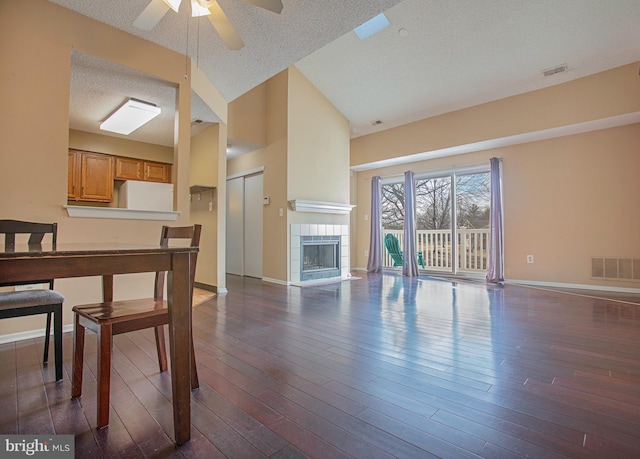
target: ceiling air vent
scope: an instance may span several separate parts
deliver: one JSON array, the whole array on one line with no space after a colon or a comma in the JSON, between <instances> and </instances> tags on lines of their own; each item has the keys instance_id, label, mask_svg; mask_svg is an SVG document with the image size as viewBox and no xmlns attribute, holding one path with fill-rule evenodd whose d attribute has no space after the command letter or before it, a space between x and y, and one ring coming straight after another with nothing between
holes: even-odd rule
<instances>
[{"instance_id":1,"label":"ceiling air vent","mask_svg":"<svg viewBox=\"0 0 640 459\"><path fill-rule=\"evenodd\" d=\"M383 124L383 121L381 120L375 120L369 123L371 124L369 125L373 126L377 126Z\"/></svg>"},{"instance_id":2,"label":"ceiling air vent","mask_svg":"<svg viewBox=\"0 0 640 459\"><path fill-rule=\"evenodd\" d=\"M199 119L195 119L190 123L198 125L199 124L203 123L203 120Z\"/></svg>"},{"instance_id":3,"label":"ceiling air vent","mask_svg":"<svg viewBox=\"0 0 640 459\"><path fill-rule=\"evenodd\" d=\"M542 73L543 76L546 77L552 76L556 74L566 72L568 69L567 64L563 64L552 68L543 70Z\"/></svg>"}]
</instances>

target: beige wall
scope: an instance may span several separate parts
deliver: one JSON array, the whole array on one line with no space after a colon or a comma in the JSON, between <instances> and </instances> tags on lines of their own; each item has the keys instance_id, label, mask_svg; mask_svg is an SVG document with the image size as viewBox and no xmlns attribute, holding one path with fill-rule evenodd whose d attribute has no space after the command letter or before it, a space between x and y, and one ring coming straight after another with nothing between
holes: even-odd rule
<instances>
[{"instance_id":1,"label":"beige wall","mask_svg":"<svg viewBox=\"0 0 640 459\"><path fill-rule=\"evenodd\" d=\"M265 149L265 166L263 177L264 196L270 196L270 204L263 207L263 278L281 280L287 280L288 268L287 243L286 239L287 229L287 162L288 140L287 136L288 112L288 92L289 76L288 71L283 71L267 81L267 145ZM282 208L283 216L278 212Z\"/></svg>"},{"instance_id":2,"label":"beige wall","mask_svg":"<svg viewBox=\"0 0 640 459\"><path fill-rule=\"evenodd\" d=\"M231 144L237 140L258 147L265 146L267 141L266 136L267 124L267 84L264 83L260 85L237 98L229 104L229 112L228 135Z\"/></svg>"},{"instance_id":3,"label":"beige wall","mask_svg":"<svg viewBox=\"0 0 640 459\"><path fill-rule=\"evenodd\" d=\"M289 101L287 193L289 199L301 199L332 202L349 204L349 123L333 105L302 74L297 68L293 67L289 69Z\"/></svg>"},{"instance_id":4,"label":"beige wall","mask_svg":"<svg viewBox=\"0 0 640 459\"><path fill-rule=\"evenodd\" d=\"M289 200L297 199L350 204L349 140L349 122L304 76L297 68L291 67L290 72L289 101L289 139L287 181L288 185L287 192ZM320 213L296 212L289 210L289 223L349 224L349 215L343 215Z\"/></svg>"},{"instance_id":5,"label":"beige wall","mask_svg":"<svg viewBox=\"0 0 640 459\"><path fill-rule=\"evenodd\" d=\"M34 0L27 2L0 2L0 54L3 60L0 70L0 98L4 107L0 112L0 170L4 171L0 185L0 206L4 218L44 221L57 221L59 225L59 241L113 241L144 242L157 240L161 225L169 222L155 221L69 218L63 208L66 203L67 169L67 155L70 135L68 126L70 65L72 48L145 72L170 82L177 87L177 110L188 115L179 117L172 160L173 182L176 188L175 207L181 214L175 224L189 224L189 133L191 92L188 79L184 78L184 56L65 9L45 0ZM75 304L100 300L99 279L56 280L56 286L67 299L65 303L65 324L72 321L71 307ZM116 280L116 297L148 296L149 292L139 277L118 276ZM0 322L0 335L44 327L38 317L21 320L4 320Z\"/></svg>"},{"instance_id":6,"label":"beige wall","mask_svg":"<svg viewBox=\"0 0 640 459\"><path fill-rule=\"evenodd\" d=\"M215 125L191 139L190 185L204 185L216 188L212 191L204 191L198 194L192 194L190 202L190 223L202 225L200 248L196 273L196 282L212 287L219 287L217 266L218 254L218 211L225 208L219 204L218 170L218 152L220 141L220 125Z\"/></svg>"},{"instance_id":7,"label":"beige wall","mask_svg":"<svg viewBox=\"0 0 640 459\"><path fill-rule=\"evenodd\" d=\"M69 132L69 148L73 148L83 150L119 156L169 163L173 163L173 155L174 151L173 147L169 147L108 136L70 129Z\"/></svg>"},{"instance_id":8,"label":"beige wall","mask_svg":"<svg viewBox=\"0 0 640 459\"><path fill-rule=\"evenodd\" d=\"M296 212L289 209L288 200L299 199L334 202L345 204L350 203L349 140L349 123L339 112L296 68L292 67L270 79L251 96L259 99L258 109L266 111L266 147L227 162L227 173L232 175L264 166L264 195L270 197L270 204L264 206L263 279L288 283L289 279L288 227L292 223L322 223L349 224L349 216L343 215ZM230 126L232 122L231 113L237 114L246 109L246 101L242 101L243 110L235 107L236 100L230 106Z\"/></svg>"},{"instance_id":9,"label":"beige wall","mask_svg":"<svg viewBox=\"0 0 640 459\"><path fill-rule=\"evenodd\" d=\"M261 149L227 160L227 172L228 176L232 176L241 173L263 167L265 167L266 155L265 149Z\"/></svg>"},{"instance_id":10,"label":"beige wall","mask_svg":"<svg viewBox=\"0 0 640 459\"><path fill-rule=\"evenodd\" d=\"M351 167L399 156L417 154L447 148L581 123L640 111L640 86L638 76L638 64L632 64L548 88L523 94L429 118L378 133L353 139L351 143Z\"/></svg>"},{"instance_id":11,"label":"beige wall","mask_svg":"<svg viewBox=\"0 0 640 459\"><path fill-rule=\"evenodd\" d=\"M485 164L494 156L503 158L506 278L546 284L575 284L616 288L640 288L638 281L606 281L591 278L591 257L640 257L640 241L636 235L640 217L633 204L640 191L640 183L635 177L640 169L640 123L472 153L359 172L354 181L357 185L357 217L356 258L352 265L364 270L368 261L363 252L369 249L369 222L364 222L364 214L370 215L370 179L375 175L386 177L400 176L404 171L427 172L452 170ZM352 141L352 165L370 161L489 139L493 136L505 136L640 111L640 86L635 64L554 87L429 119ZM527 254L534 255L535 264L526 264Z\"/></svg>"}]
</instances>

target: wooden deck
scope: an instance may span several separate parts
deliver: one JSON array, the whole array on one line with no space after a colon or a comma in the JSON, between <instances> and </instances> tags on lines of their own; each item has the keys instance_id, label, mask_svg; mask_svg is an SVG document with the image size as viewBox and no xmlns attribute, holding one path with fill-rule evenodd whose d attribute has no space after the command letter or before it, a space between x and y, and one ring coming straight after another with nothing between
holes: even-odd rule
<instances>
[{"instance_id":1,"label":"wooden deck","mask_svg":"<svg viewBox=\"0 0 640 459\"><path fill-rule=\"evenodd\" d=\"M361 279L300 289L230 275L227 295L210 299L194 308L194 334L201 388L192 393L192 441L174 448L170 377L158 372L152 331L116 335L113 363L110 426L96 431L95 336L87 334L83 396L78 400L70 400L71 334L64 335L65 379L56 385L53 364L43 369L40 362L43 339L0 345L0 433L53 433L76 434L76 458L118 457L341 458L516 457L621 458L640 457L640 307L633 298L601 298L517 286L491 287L478 283L360 273Z\"/></svg>"}]
</instances>

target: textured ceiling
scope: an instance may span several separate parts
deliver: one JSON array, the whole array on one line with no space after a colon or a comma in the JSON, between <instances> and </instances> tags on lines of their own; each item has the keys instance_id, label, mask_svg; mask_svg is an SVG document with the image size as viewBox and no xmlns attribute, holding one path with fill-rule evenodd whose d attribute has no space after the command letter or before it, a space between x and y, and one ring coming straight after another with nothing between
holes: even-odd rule
<instances>
[{"instance_id":1,"label":"textured ceiling","mask_svg":"<svg viewBox=\"0 0 640 459\"><path fill-rule=\"evenodd\" d=\"M385 12L392 26L361 42L353 33L345 35L295 64L333 103L351 123L353 137L400 125L409 122L560 83L640 60L640 0L484 0L406 0ZM568 72L543 79L541 71L567 63ZM384 124L373 127L369 123L380 119Z\"/></svg>"},{"instance_id":2,"label":"textured ceiling","mask_svg":"<svg viewBox=\"0 0 640 459\"><path fill-rule=\"evenodd\" d=\"M382 130L419 119L563 82L640 60L640 0L485 0L283 0L284 8L280 16L237 0L218 0L246 44L240 51L228 51L207 19L189 18L189 3L185 0L179 14L170 10L151 32L137 30L132 24L149 0L114 0L108 1L50 0L56 3L182 53L187 52L229 102L294 63L351 122L353 137ZM172 89L163 83L79 53L73 53L71 127L89 131L125 97L135 97L156 102L171 111L174 103ZM171 115L165 122L133 134L130 138L167 145L173 144L173 121ZM387 13L391 26L366 40L360 41L351 30L383 10ZM192 117L206 121L200 127L217 120L206 106L194 96ZM569 66L567 72L546 78L541 77L541 71L565 63ZM382 120L382 125L370 126L373 120Z\"/></svg>"}]
</instances>

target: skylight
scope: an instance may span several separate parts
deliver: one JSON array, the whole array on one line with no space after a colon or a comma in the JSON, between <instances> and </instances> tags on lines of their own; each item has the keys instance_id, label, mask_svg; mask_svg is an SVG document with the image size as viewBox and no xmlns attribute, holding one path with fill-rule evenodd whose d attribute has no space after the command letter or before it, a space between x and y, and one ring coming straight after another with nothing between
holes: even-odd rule
<instances>
[{"instance_id":1,"label":"skylight","mask_svg":"<svg viewBox=\"0 0 640 459\"><path fill-rule=\"evenodd\" d=\"M368 21L357 27L354 30L358 37L362 40L382 30L390 25L389 21L383 13L379 14Z\"/></svg>"}]
</instances>

